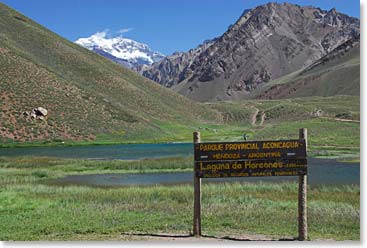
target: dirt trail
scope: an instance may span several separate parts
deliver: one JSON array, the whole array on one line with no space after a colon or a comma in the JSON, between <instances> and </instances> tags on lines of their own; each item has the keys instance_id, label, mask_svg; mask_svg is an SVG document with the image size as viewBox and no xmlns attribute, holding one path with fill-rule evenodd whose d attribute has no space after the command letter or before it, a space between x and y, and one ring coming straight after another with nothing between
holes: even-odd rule
<instances>
[{"instance_id":1,"label":"dirt trail","mask_svg":"<svg viewBox=\"0 0 367 248\"><path fill-rule=\"evenodd\" d=\"M191 235L181 234L162 233L158 234L133 233L123 233L120 237L124 240L150 240L150 241L154 240L160 241L158 240L167 241L186 241L190 242L213 241L220 241L218 242L225 241L287 241L294 240L294 238L287 237L287 238L276 239L264 235L252 234L245 234L238 236L230 236L218 237L206 235L202 235L201 237L195 237Z\"/></svg>"},{"instance_id":2,"label":"dirt trail","mask_svg":"<svg viewBox=\"0 0 367 248\"><path fill-rule=\"evenodd\" d=\"M265 120L265 116L266 116L265 112L261 112L260 123L258 124L256 124L257 117L260 111L258 108L254 107L252 107L256 110L255 111L251 117L251 125L254 126L262 126Z\"/></svg>"},{"instance_id":3,"label":"dirt trail","mask_svg":"<svg viewBox=\"0 0 367 248\"><path fill-rule=\"evenodd\" d=\"M321 117L325 119L338 121L345 122L349 122L360 123L360 120L344 119L339 118L327 117Z\"/></svg>"},{"instance_id":4,"label":"dirt trail","mask_svg":"<svg viewBox=\"0 0 367 248\"><path fill-rule=\"evenodd\" d=\"M256 124L256 118L259 112L259 109L255 107L254 106L255 111L253 115L251 117L251 125L255 126Z\"/></svg>"},{"instance_id":5,"label":"dirt trail","mask_svg":"<svg viewBox=\"0 0 367 248\"><path fill-rule=\"evenodd\" d=\"M260 124L259 122L259 126L262 126L265 120L266 115L265 112L262 112Z\"/></svg>"}]
</instances>

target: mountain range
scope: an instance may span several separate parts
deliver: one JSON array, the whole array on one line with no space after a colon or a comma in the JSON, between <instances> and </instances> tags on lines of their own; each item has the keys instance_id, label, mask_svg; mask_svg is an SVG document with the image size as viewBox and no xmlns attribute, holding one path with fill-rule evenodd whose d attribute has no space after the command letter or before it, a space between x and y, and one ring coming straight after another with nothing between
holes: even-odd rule
<instances>
[{"instance_id":1,"label":"mountain range","mask_svg":"<svg viewBox=\"0 0 367 248\"><path fill-rule=\"evenodd\" d=\"M336 90L312 91L303 89L304 85L287 80L287 84L274 86L284 77L299 82L295 74L300 73L297 77L310 74L301 71L308 71L321 63L327 57L348 44L354 47L354 58L359 61L359 49L360 23L359 19L337 12L335 8L328 11L315 7L290 4L268 3L252 9L246 9L235 23L222 35L216 38L204 41L201 45L186 52L177 52L165 57L158 52L152 51L147 45L128 39L120 37L107 39L105 32L98 33L88 38L79 38L76 43L129 68L139 72L143 76L194 100L203 102L214 101L247 99L269 97L267 98L290 97L296 94L281 92L293 87L298 95L308 95L317 93L325 96L338 94L356 94L359 90L359 73L356 68L348 66L344 67L343 75L350 75L353 79L353 88L346 85L334 87L330 85L329 78L325 76L312 76L307 79L317 88L331 87ZM346 62L341 58L349 49L333 58L335 64L340 60L342 64ZM339 74L328 71L330 75Z\"/></svg>"},{"instance_id":2,"label":"mountain range","mask_svg":"<svg viewBox=\"0 0 367 248\"><path fill-rule=\"evenodd\" d=\"M242 15L222 36L206 42L196 48L186 52L180 52L166 57L160 61L144 67L139 71L142 75L197 101L214 101L244 99L252 98L272 81L319 63L340 46L347 42L359 42L360 26L359 19L342 14L333 9L326 11L314 7L289 4L268 3L250 10L244 11ZM343 91L333 91L333 94L343 94ZM302 85L297 85L298 92L302 91ZM359 57L359 51L354 55Z\"/></svg>"}]
</instances>

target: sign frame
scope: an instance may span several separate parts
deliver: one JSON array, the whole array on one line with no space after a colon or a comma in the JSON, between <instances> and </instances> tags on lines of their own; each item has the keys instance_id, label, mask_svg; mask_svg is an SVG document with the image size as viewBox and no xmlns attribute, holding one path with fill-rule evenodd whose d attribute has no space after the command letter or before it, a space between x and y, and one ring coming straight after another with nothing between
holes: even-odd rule
<instances>
[{"instance_id":1,"label":"sign frame","mask_svg":"<svg viewBox=\"0 0 367 248\"><path fill-rule=\"evenodd\" d=\"M194 205L193 234L198 237L201 236L201 179L204 177L208 178L223 177L236 177L265 176L298 176L298 240L302 241L306 240L308 235L307 214L307 129L302 127L299 131L299 139L295 140L283 140L232 142L217 142L201 143L200 132L193 132L194 154ZM283 142L290 142L285 149L277 147L267 147L268 151L264 151L263 146L267 142L272 142L275 144L281 144ZM221 151L235 150L235 152L225 153L229 156L219 156ZM251 168L249 161L260 166ZM254 153L247 150L256 150L259 154L249 156ZM281 174L281 172L290 172L290 174ZM267 157L260 159L256 156L262 156ZM208 170L210 173L204 172L203 168ZM294 163L290 168L286 167ZM258 144L256 145L247 145L249 144ZM298 146L293 142L297 142Z\"/></svg>"}]
</instances>

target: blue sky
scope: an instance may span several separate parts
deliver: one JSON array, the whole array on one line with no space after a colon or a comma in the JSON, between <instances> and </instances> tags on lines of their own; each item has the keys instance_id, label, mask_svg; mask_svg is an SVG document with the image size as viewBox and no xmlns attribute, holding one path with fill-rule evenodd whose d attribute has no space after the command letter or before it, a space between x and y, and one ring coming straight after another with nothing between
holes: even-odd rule
<instances>
[{"instance_id":1,"label":"blue sky","mask_svg":"<svg viewBox=\"0 0 367 248\"><path fill-rule=\"evenodd\" d=\"M72 41L82 37L87 37L97 32L107 30L110 36L121 35L147 44L153 49L168 55L176 51L185 51L196 46L206 39L213 38L222 34L227 30L228 26L236 21L244 10L269 2L258 0L118 0L60 0L56 1L50 0L3 0L2 2L17 10L60 35ZM303 5L312 5L327 10L334 7L339 11L360 18L360 3L356 0L288 0L287 2Z\"/></svg>"}]
</instances>

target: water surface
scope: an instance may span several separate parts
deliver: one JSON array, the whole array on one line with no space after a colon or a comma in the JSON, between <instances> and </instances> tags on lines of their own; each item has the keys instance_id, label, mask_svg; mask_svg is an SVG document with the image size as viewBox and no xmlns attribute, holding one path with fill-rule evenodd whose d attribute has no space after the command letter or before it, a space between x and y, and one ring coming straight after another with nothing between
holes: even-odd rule
<instances>
[{"instance_id":1,"label":"water surface","mask_svg":"<svg viewBox=\"0 0 367 248\"><path fill-rule=\"evenodd\" d=\"M151 158L172 157L184 157L193 155L193 147L192 143L171 143L169 144L131 144L109 145L81 146L46 147L7 148L0 148L0 156L45 156L63 158L90 159L96 159L113 160L111 159L130 160Z\"/></svg>"},{"instance_id":2,"label":"water surface","mask_svg":"<svg viewBox=\"0 0 367 248\"><path fill-rule=\"evenodd\" d=\"M193 181L193 172L174 172L172 173L155 173L133 174L127 174L119 173L84 175L73 175L62 178L50 180L47 182L48 184L64 186L69 185L81 185L103 187L132 186L161 185L184 184L191 184ZM359 185L360 181L360 169L358 163L343 163L330 159L322 159L308 158L308 184L312 186L327 185L350 185L355 184ZM252 177L230 178L223 178L203 179L203 182L226 182L230 181L235 182L257 182L261 181L266 182L273 182L296 181L298 177Z\"/></svg>"},{"instance_id":3,"label":"water surface","mask_svg":"<svg viewBox=\"0 0 367 248\"><path fill-rule=\"evenodd\" d=\"M193 155L193 147L192 143L172 143L168 144L132 144L110 145L86 146L45 147L9 148L0 148L0 156L44 156L64 158L91 159L98 159L111 160L115 159L128 160L170 157L185 157ZM172 184L183 184L192 183L192 172L179 172L175 173L157 173L135 174L109 174L87 175L74 175L59 179L49 181L50 184L63 185L83 185L103 187L109 187L139 185ZM344 163L331 159L324 159L308 158L309 170L308 181L310 185L342 185L359 184L360 172L359 163ZM251 182L259 181L272 182L293 181L297 180L297 177L252 177L249 178L202 179L203 181L218 182L228 181Z\"/></svg>"}]
</instances>

